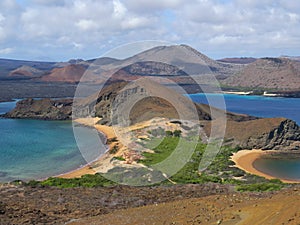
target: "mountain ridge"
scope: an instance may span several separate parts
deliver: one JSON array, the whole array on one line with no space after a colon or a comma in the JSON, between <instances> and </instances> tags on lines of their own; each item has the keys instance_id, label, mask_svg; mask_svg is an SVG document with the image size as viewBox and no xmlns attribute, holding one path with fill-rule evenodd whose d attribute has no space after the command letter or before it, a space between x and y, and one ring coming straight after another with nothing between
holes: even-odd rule
<instances>
[{"instance_id":1,"label":"mountain ridge","mask_svg":"<svg viewBox=\"0 0 300 225\"><path fill-rule=\"evenodd\" d=\"M182 44L183 45L158 46L147 50L122 60L108 57L104 57L88 60L76 59L72 59L66 62L38 62L22 60L18 60L0 59L0 80L28 80L28 82L65 83L76 83L80 82L91 83L98 83L105 82L111 75L116 80L124 79L129 81L137 79L143 76L154 76L163 78L166 74L173 82L187 85L185 89L189 93L202 91L198 88L194 88L195 84L191 78L196 79L196 83L211 85L211 81L216 78L225 88L243 88L279 91L300 91L300 62L297 57L292 57L286 56L278 58L267 57L258 59L246 57L236 58L227 58L219 60L214 60L190 46ZM157 71L155 74L148 69L148 73L138 74L131 69L139 64L141 72L145 66L150 66L145 62L156 62L151 65L151 71ZM176 77L171 74L169 69L173 67L186 73ZM84 79L80 80L84 74L87 74ZM168 66L161 66L161 64L168 64Z\"/></svg>"},{"instance_id":2,"label":"mountain ridge","mask_svg":"<svg viewBox=\"0 0 300 225\"><path fill-rule=\"evenodd\" d=\"M265 89L284 90L300 90L300 62L299 62L285 58L264 58L256 60L255 62L249 64L242 70L238 73L234 75L223 81L224 84L235 87L235 86Z\"/></svg>"}]
</instances>

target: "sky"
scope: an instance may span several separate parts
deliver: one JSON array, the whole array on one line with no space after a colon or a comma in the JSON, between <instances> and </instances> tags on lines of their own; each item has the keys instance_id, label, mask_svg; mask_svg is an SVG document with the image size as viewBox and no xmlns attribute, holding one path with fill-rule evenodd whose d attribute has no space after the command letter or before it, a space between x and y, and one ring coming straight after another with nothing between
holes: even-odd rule
<instances>
[{"instance_id":1,"label":"sky","mask_svg":"<svg viewBox=\"0 0 300 225\"><path fill-rule=\"evenodd\" d=\"M118 46L133 42L147 40L164 41L176 44L187 44L212 58L217 59L227 57L258 57L287 55L300 56L300 1L296 0L0 0L0 58L6 58L47 61L66 61L70 59L88 59L100 57L108 51Z\"/></svg>"}]
</instances>

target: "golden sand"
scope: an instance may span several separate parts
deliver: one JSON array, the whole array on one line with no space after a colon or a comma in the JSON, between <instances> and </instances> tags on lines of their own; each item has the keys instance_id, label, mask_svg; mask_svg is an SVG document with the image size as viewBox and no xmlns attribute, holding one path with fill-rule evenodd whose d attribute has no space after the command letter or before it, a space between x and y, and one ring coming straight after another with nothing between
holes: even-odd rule
<instances>
[{"instance_id":1,"label":"golden sand","mask_svg":"<svg viewBox=\"0 0 300 225\"><path fill-rule=\"evenodd\" d=\"M86 174L94 174L101 171L101 172L105 172L110 169L112 168L112 163L111 165L110 161L112 157L108 154L104 154L89 165L86 165L82 167L77 169L58 176L58 177L65 178L76 178ZM88 126L92 126L96 128L99 132L103 133L107 138L108 139L115 138L116 136L114 131L112 127L104 125L100 125L96 123L101 119L99 118L80 118L82 119L77 119L75 122ZM109 149L111 149L116 145L119 143L117 139L115 142L109 144Z\"/></svg>"}]
</instances>

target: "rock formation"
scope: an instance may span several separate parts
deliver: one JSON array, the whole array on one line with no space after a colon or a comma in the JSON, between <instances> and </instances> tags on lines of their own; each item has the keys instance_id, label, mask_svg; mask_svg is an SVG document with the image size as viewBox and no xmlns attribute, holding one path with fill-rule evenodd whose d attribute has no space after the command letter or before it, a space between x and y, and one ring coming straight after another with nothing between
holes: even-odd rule
<instances>
[{"instance_id":1,"label":"rock formation","mask_svg":"<svg viewBox=\"0 0 300 225\"><path fill-rule=\"evenodd\" d=\"M225 144L234 146L238 146L245 149L284 150L300 150L300 129L298 125L293 121L288 119L282 118L262 118L256 120L236 122L237 121L228 121L227 124L225 138Z\"/></svg>"},{"instance_id":2,"label":"rock formation","mask_svg":"<svg viewBox=\"0 0 300 225\"><path fill-rule=\"evenodd\" d=\"M28 99L22 100L18 102L15 108L11 111L4 115L4 117L15 118L28 118L32 119L53 120L66 120L71 119L72 111L72 99L63 99L59 100L45 99L37 100L30 98Z\"/></svg>"}]
</instances>

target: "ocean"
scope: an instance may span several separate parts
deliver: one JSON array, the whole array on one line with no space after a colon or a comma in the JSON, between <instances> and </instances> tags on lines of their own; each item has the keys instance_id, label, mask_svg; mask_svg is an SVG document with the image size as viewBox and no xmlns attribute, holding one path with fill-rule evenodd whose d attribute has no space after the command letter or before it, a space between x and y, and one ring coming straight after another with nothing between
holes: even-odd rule
<instances>
[{"instance_id":1,"label":"ocean","mask_svg":"<svg viewBox=\"0 0 300 225\"><path fill-rule=\"evenodd\" d=\"M73 134L72 122L68 121L47 121L39 120L17 119L1 119L0 121L0 182L7 182L15 180L22 180L26 181L34 179L39 179L64 173L75 169L83 165L87 164L87 158L82 156L81 152L77 146L80 144L81 148L85 148L91 150L90 159L95 159L107 149L98 149L89 138L91 129L86 127L77 127L79 131L85 136L84 140L77 143ZM7 112L15 106L15 102L5 102L0 104L0 114Z\"/></svg>"},{"instance_id":2,"label":"ocean","mask_svg":"<svg viewBox=\"0 0 300 225\"><path fill-rule=\"evenodd\" d=\"M300 124L300 98L287 98L275 97L253 96L248 95L220 94L191 94L189 95L192 100L198 103L203 103L208 104L209 100L211 106L214 106L220 108L223 99L224 99L226 108L223 108L229 111L237 113L246 114L259 117L265 117L269 118L274 117L282 117L290 119L296 121L299 126Z\"/></svg>"}]
</instances>

